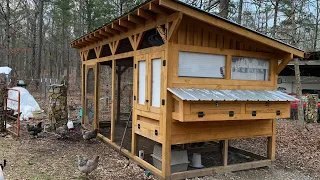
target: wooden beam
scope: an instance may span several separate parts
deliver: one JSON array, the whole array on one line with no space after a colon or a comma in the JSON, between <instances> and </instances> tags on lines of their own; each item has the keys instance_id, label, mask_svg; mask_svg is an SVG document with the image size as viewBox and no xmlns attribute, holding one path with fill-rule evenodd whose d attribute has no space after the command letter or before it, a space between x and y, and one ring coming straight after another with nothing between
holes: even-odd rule
<instances>
[{"instance_id":1,"label":"wooden beam","mask_svg":"<svg viewBox=\"0 0 320 180\"><path fill-rule=\"evenodd\" d=\"M119 25L129 29L134 29L135 27L135 23L129 22L131 21L123 20L120 19L119 21Z\"/></svg>"},{"instance_id":2,"label":"wooden beam","mask_svg":"<svg viewBox=\"0 0 320 180\"><path fill-rule=\"evenodd\" d=\"M82 40L78 40L81 41L82 44L88 45L92 44L90 42L85 40L85 38L80 39Z\"/></svg>"},{"instance_id":3,"label":"wooden beam","mask_svg":"<svg viewBox=\"0 0 320 180\"><path fill-rule=\"evenodd\" d=\"M207 23L213 25L217 27L234 33L259 42L268 46L271 47L278 49L285 52L292 53L296 56L300 57L304 57L304 52L282 43L267 37L261 35L255 32L250 31L242 27L240 27L229 22L212 16L202 12L183 5L170 0L159 0L159 5L175 11L183 12L183 13L196 19Z\"/></svg>"},{"instance_id":4,"label":"wooden beam","mask_svg":"<svg viewBox=\"0 0 320 180\"><path fill-rule=\"evenodd\" d=\"M99 107L100 103L99 99L100 99L99 93L100 81L100 68L99 63L97 63L95 64L94 73L95 77L94 84L94 116L93 129L99 129L99 111L100 111Z\"/></svg>"},{"instance_id":5,"label":"wooden beam","mask_svg":"<svg viewBox=\"0 0 320 180\"><path fill-rule=\"evenodd\" d=\"M228 148L229 144L228 146L228 140L223 140L223 152L222 150L223 154L223 159L222 157L223 161L223 166L225 166L225 168L228 164Z\"/></svg>"},{"instance_id":6,"label":"wooden beam","mask_svg":"<svg viewBox=\"0 0 320 180\"><path fill-rule=\"evenodd\" d=\"M172 22L172 23L169 30L167 39L169 42L173 34L175 34L175 33L178 29L179 26L182 19L183 13L179 12L178 18Z\"/></svg>"},{"instance_id":7,"label":"wooden beam","mask_svg":"<svg viewBox=\"0 0 320 180\"><path fill-rule=\"evenodd\" d=\"M137 50L141 43L141 40L144 34L144 32L140 33L135 35L136 49Z\"/></svg>"},{"instance_id":8,"label":"wooden beam","mask_svg":"<svg viewBox=\"0 0 320 180\"><path fill-rule=\"evenodd\" d=\"M98 32L101 30L94 32L94 36L101 39L106 39L109 37Z\"/></svg>"},{"instance_id":9,"label":"wooden beam","mask_svg":"<svg viewBox=\"0 0 320 180\"><path fill-rule=\"evenodd\" d=\"M112 23L111 27L116 30L122 32L127 32L127 28L121 26L117 23Z\"/></svg>"},{"instance_id":10,"label":"wooden beam","mask_svg":"<svg viewBox=\"0 0 320 180\"><path fill-rule=\"evenodd\" d=\"M85 50L87 51L84 51L84 61L87 61L89 52L89 50Z\"/></svg>"},{"instance_id":11,"label":"wooden beam","mask_svg":"<svg viewBox=\"0 0 320 180\"><path fill-rule=\"evenodd\" d=\"M107 32L103 30L99 30L99 34L100 34L107 37L113 37L114 35L114 34Z\"/></svg>"},{"instance_id":12,"label":"wooden beam","mask_svg":"<svg viewBox=\"0 0 320 180\"><path fill-rule=\"evenodd\" d=\"M89 38L90 37L85 37L85 41L92 43L95 43L96 41Z\"/></svg>"},{"instance_id":13,"label":"wooden beam","mask_svg":"<svg viewBox=\"0 0 320 180\"><path fill-rule=\"evenodd\" d=\"M136 48L135 35L131 36L128 37L128 38L133 49L135 52Z\"/></svg>"},{"instance_id":14,"label":"wooden beam","mask_svg":"<svg viewBox=\"0 0 320 180\"><path fill-rule=\"evenodd\" d=\"M115 132L115 106L116 108L115 103L115 93L116 88L115 84L116 72L116 61L114 60L112 60L112 81L111 85L112 90L111 95L111 108L112 106L111 111L111 131L110 138L111 142L114 142Z\"/></svg>"},{"instance_id":15,"label":"wooden beam","mask_svg":"<svg viewBox=\"0 0 320 180\"><path fill-rule=\"evenodd\" d=\"M260 161L256 161L244 163L234 164L226 166L221 166L209 168L194 170L187 171L174 173L171 176L171 180L184 179L196 177L200 177L208 175L212 175L216 173L222 173L238 171L242 170L251 169L262 167L271 166L271 160L262 160Z\"/></svg>"},{"instance_id":16,"label":"wooden beam","mask_svg":"<svg viewBox=\"0 0 320 180\"><path fill-rule=\"evenodd\" d=\"M104 30L105 31L115 35L119 35L121 33L117 30L113 29L110 27L105 27Z\"/></svg>"},{"instance_id":17,"label":"wooden beam","mask_svg":"<svg viewBox=\"0 0 320 180\"><path fill-rule=\"evenodd\" d=\"M276 119L273 119L273 124L272 126L273 132L271 137L268 137L268 142L267 157L269 159L271 159L271 161L275 161L276 145Z\"/></svg>"},{"instance_id":18,"label":"wooden beam","mask_svg":"<svg viewBox=\"0 0 320 180\"><path fill-rule=\"evenodd\" d=\"M94 48L95 54L96 54L96 58L100 58L100 57L102 46L98 46Z\"/></svg>"},{"instance_id":19,"label":"wooden beam","mask_svg":"<svg viewBox=\"0 0 320 180\"><path fill-rule=\"evenodd\" d=\"M136 24L144 24L145 23L145 19L131 14L129 14L128 17L128 21L132 22Z\"/></svg>"},{"instance_id":20,"label":"wooden beam","mask_svg":"<svg viewBox=\"0 0 320 180\"><path fill-rule=\"evenodd\" d=\"M167 31L163 28L160 26L156 27L156 28L159 34L164 42L165 44L167 41Z\"/></svg>"},{"instance_id":21,"label":"wooden beam","mask_svg":"<svg viewBox=\"0 0 320 180\"><path fill-rule=\"evenodd\" d=\"M137 11L137 14L138 16L148 20L154 20L156 19L156 15L149 11L139 8Z\"/></svg>"},{"instance_id":22,"label":"wooden beam","mask_svg":"<svg viewBox=\"0 0 320 180\"><path fill-rule=\"evenodd\" d=\"M103 39L96 36L95 37L93 32L92 34L89 35L89 38L95 40L95 41L99 41Z\"/></svg>"},{"instance_id":23,"label":"wooden beam","mask_svg":"<svg viewBox=\"0 0 320 180\"><path fill-rule=\"evenodd\" d=\"M282 60L280 64L278 65L277 70L277 74L281 74L280 73L287 65L292 59L293 61L293 54L288 54L290 55L285 56Z\"/></svg>"},{"instance_id":24,"label":"wooden beam","mask_svg":"<svg viewBox=\"0 0 320 180\"><path fill-rule=\"evenodd\" d=\"M149 2L149 11L151 11L155 13L161 14L168 15L170 14L170 10L166 8L163 7L151 2L150 4Z\"/></svg>"}]
</instances>

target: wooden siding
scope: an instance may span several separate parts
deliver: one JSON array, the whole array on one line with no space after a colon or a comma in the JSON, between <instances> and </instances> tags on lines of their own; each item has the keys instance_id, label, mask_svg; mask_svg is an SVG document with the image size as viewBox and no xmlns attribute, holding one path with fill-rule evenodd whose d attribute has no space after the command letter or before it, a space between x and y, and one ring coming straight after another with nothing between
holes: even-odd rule
<instances>
[{"instance_id":1,"label":"wooden siding","mask_svg":"<svg viewBox=\"0 0 320 180\"><path fill-rule=\"evenodd\" d=\"M277 53L281 52L273 48L267 46L260 43L241 36L222 29L216 27L197 20L185 15L183 18L177 31L172 37L172 43L177 44L189 45L225 49L242 50L256 52Z\"/></svg>"}]
</instances>

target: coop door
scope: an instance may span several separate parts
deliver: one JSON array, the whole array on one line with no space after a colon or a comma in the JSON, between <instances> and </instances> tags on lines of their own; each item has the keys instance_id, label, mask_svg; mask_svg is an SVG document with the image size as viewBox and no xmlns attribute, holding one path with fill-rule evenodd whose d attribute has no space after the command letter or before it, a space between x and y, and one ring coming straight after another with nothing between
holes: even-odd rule
<instances>
[{"instance_id":1,"label":"coop door","mask_svg":"<svg viewBox=\"0 0 320 180\"><path fill-rule=\"evenodd\" d=\"M135 72L137 77L135 82L136 82L137 87L136 95L136 108L142 110L148 110L148 104L149 102L147 94L148 95L147 77L148 73L148 64L147 55L141 55L137 57L136 58L135 67L136 71Z\"/></svg>"},{"instance_id":2,"label":"coop door","mask_svg":"<svg viewBox=\"0 0 320 180\"><path fill-rule=\"evenodd\" d=\"M161 99L161 92L162 72L162 68L163 52L161 51L162 52L157 52L150 55L150 67L151 65L150 85L151 93L150 91L151 100L150 107L150 111L154 113L160 113Z\"/></svg>"},{"instance_id":3,"label":"coop door","mask_svg":"<svg viewBox=\"0 0 320 180\"><path fill-rule=\"evenodd\" d=\"M84 94L85 92L84 98L83 115L83 123L86 128L91 129L95 128L96 126L94 125L95 119L95 90L96 72L96 68L93 64L93 66L86 66L84 74L85 74L84 79L85 77L85 87Z\"/></svg>"}]
</instances>

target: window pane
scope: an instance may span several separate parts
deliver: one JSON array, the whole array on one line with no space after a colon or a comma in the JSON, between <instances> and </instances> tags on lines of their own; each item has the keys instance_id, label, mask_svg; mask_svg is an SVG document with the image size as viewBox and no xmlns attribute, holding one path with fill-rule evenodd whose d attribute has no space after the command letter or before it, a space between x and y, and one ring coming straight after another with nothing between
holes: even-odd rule
<instances>
[{"instance_id":1,"label":"window pane","mask_svg":"<svg viewBox=\"0 0 320 180\"><path fill-rule=\"evenodd\" d=\"M153 59L152 62L152 106L156 107L160 107L160 96L161 78L161 60L159 59Z\"/></svg>"},{"instance_id":2,"label":"window pane","mask_svg":"<svg viewBox=\"0 0 320 180\"><path fill-rule=\"evenodd\" d=\"M207 54L202 53L186 52L179 52L179 63L178 76L183 77L201 77L220 78L224 78L225 70L225 66L226 56L221 55Z\"/></svg>"},{"instance_id":3,"label":"window pane","mask_svg":"<svg viewBox=\"0 0 320 180\"><path fill-rule=\"evenodd\" d=\"M264 59L251 58L243 57L233 57L232 60L232 68L231 77L232 79L243 80L261 80L265 81L269 80L269 61Z\"/></svg>"},{"instance_id":4,"label":"window pane","mask_svg":"<svg viewBox=\"0 0 320 180\"><path fill-rule=\"evenodd\" d=\"M138 85L139 83L138 90L139 90L138 99L139 104L145 104L145 99L146 83L145 85L146 81L146 62L144 61L139 61L138 66L139 64L139 72L138 77L139 75L138 79L139 79Z\"/></svg>"}]
</instances>

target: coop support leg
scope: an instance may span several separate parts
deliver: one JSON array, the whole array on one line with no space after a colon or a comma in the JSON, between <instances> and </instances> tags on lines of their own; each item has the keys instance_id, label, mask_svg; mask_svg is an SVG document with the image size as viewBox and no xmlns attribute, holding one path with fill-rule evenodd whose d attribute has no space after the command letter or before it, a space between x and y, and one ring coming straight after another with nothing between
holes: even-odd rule
<instances>
[{"instance_id":1,"label":"coop support leg","mask_svg":"<svg viewBox=\"0 0 320 180\"><path fill-rule=\"evenodd\" d=\"M223 166L227 166L228 162L228 146L229 148L228 144L228 140L224 140L223 143L223 152L222 150L223 154L222 152L223 156Z\"/></svg>"},{"instance_id":2,"label":"coop support leg","mask_svg":"<svg viewBox=\"0 0 320 180\"><path fill-rule=\"evenodd\" d=\"M276 119L273 119L272 122L272 136L268 137L267 158L273 160L271 161L275 161L275 157L276 145Z\"/></svg>"}]
</instances>

